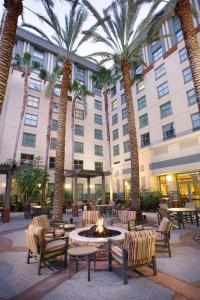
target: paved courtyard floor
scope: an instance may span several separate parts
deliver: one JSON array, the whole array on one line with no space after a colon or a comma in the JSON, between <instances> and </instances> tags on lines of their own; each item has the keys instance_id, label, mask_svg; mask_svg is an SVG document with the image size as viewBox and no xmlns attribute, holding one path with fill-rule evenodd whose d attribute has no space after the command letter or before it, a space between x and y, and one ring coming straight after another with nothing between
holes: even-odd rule
<instances>
[{"instance_id":1,"label":"paved courtyard floor","mask_svg":"<svg viewBox=\"0 0 200 300\"><path fill-rule=\"evenodd\" d=\"M34 262L28 265L26 263L27 253L24 229L31 221L23 218L22 214L12 214L10 224L0 224L0 300L6 299L21 300L59 300L63 299L78 300L107 300L111 299L120 300L132 300L136 299L141 300L180 300L193 299L200 300L200 242L197 238L200 234L200 229L194 226L187 224L185 229L174 229L171 237L172 255L171 259L165 254L158 253L157 258L158 276L152 276L152 269L145 267L138 268L140 274L133 272L129 272L129 281L128 285L123 285L122 278L116 272L107 272L107 262L97 262L97 272L91 272L91 281L87 282L87 269L84 262L81 263L79 272L74 274L69 281L68 276L68 272L56 270L53 272L48 269L42 269L42 275L38 277L37 272L38 263ZM150 214L146 217L151 220L155 220L155 216ZM75 222L79 223L81 219L77 218Z\"/></svg>"}]
</instances>

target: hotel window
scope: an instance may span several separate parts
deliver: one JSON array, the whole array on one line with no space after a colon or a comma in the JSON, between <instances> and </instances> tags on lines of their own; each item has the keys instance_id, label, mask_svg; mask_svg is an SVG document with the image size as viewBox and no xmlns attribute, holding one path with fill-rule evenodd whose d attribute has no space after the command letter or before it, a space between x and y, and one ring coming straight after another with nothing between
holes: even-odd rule
<instances>
[{"instance_id":1,"label":"hotel window","mask_svg":"<svg viewBox=\"0 0 200 300\"><path fill-rule=\"evenodd\" d=\"M94 131L95 135L95 139L102 140L103 140L103 131L98 129L95 129Z\"/></svg>"},{"instance_id":2,"label":"hotel window","mask_svg":"<svg viewBox=\"0 0 200 300\"><path fill-rule=\"evenodd\" d=\"M112 116L112 125L114 125L118 123L118 114L116 114Z\"/></svg>"},{"instance_id":3,"label":"hotel window","mask_svg":"<svg viewBox=\"0 0 200 300\"><path fill-rule=\"evenodd\" d=\"M128 111L127 107L123 109L122 112L122 119L124 119L128 117Z\"/></svg>"},{"instance_id":4,"label":"hotel window","mask_svg":"<svg viewBox=\"0 0 200 300\"><path fill-rule=\"evenodd\" d=\"M148 116L149 115L145 114L141 116L140 115L139 120L140 128L142 128L148 125Z\"/></svg>"},{"instance_id":5,"label":"hotel window","mask_svg":"<svg viewBox=\"0 0 200 300\"><path fill-rule=\"evenodd\" d=\"M119 145L115 145L114 147L113 145L113 156L116 156L120 154Z\"/></svg>"},{"instance_id":6,"label":"hotel window","mask_svg":"<svg viewBox=\"0 0 200 300\"><path fill-rule=\"evenodd\" d=\"M163 129L163 138L164 140L169 139L175 137L175 131L174 124L173 122L168 124L167 124L162 127Z\"/></svg>"},{"instance_id":7,"label":"hotel window","mask_svg":"<svg viewBox=\"0 0 200 300\"><path fill-rule=\"evenodd\" d=\"M59 103L54 102L53 107L53 112L55 113L59 113L60 106Z\"/></svg>"},{"instance_id":8,"label":"hotel window","mask_svg":"<svg viewBox=\"0 0 200 300\"><path fill-rule=\"evenodd\" d=\"M125 102L126 104L125 94L122 94L121 97L121 104L122 106Z\"/></svg>"},{"instance_id":9,"label":"hotel window","mask_svg":"<svg viewBox=\"0 0 200 300\"><path fill-rule=\"evenodd\" d=\"M113 140L115 140L119 138L119 131L120 130L116 129L114 130L113 131Z\"/></svg>"},{"instance_id":10,"label":"hotel window","mask_svg":"<svg viewBox=\"0 0 200 300\"><path fill-rule=\"evenodd\" d=\"M129 141L125 141L124 144L124 153L130 152L130 141L128 140Z\"/></svg>"},{"instance_id":11,"label":"hotel window","mask_svg":"<svg viewBox=\"0 0 200 300\"><path fill-rule=\"evenodd\" d=\"M150 145L150 136L149 131L148 133L142 134L141 137L141 147L144 147Z\"/></svg>"},{"instance_id":12,"label":"hotel window","mask_svg":"<svg viewBox=\"0 0 200 300\"><path fill-rule=\"evenodd\" d=\"M98 124L102 125L102 116L98 114L95 114L94 117L94 121L97 125Z\"/></svg>"},{"instance_id":13,"label":"hotel window","mask_svg":"<svg viewBox=\"0 0 200 300\"><path fill-rule=\"evenodd\" d=\"M81 83L85 84L85 76L86 74L85 69L81 68L77 66L76 65L75 72L75 79Z\"/></svg>"},{"instance_id":14,"label":"hotel window","mask_svg":"<svg viewBox=\"0 0 200 300\"><path fill-rule=\"evenodd\" d=\"M74 142L74 152L77 153L84 153L84 144L80 142Z\"/></svg>"},{"instance_id":15,"label":"hotel window","mask_svg":"<svg viewBox=\"0 0 200 300\"><path fill-rule=\"evenodd\" d=\"M124 89L124 82L122 78L120 81L120 90Z\"/></svg>"},{"instance_id":16,"label":"hotel window","mask_svg":"<svg viewBox=\"0 0 200 300\"><path fill-rule=\"evenodd\" d=\"M95 106L94 104L95 108L95 109L100 110L102 110L102 101L96 100L96 98L94 102Z\"/></svg>"},{"instance_id":17,"label":"hotel window","mask_svg":"<svg viewBox=\"0 0 200 300\"><path fill-rule=\"evenodd\" d=\"M168 102L160 106L160 110L161 118L167 117L168 116L172 114L171 102Z\"/></svg>"},{"instance_id":18,"label":"hotel window","mask_svg":"<svg viewBox=\"0 0 200 300\"><path fill-rule=\"evenodd\" d=\"M39 98L34 96L28 95L27 102L27 106L29 106L35 108L39 108L39 103L40 99Z\"/></svg>"},{"instance_id":19,"label":"hotel window","mask_svg":"<svg viewBox=\"0 0 200 300\"><path fill-rule=\"evenodd\" d=\"M155 79L157 79L165 75L166 73L166 71L165 64L163 64L161 65L155 69Z\"/></svg>"},{"instance_id":20,"label":"hotel window","mask_svg":"<svg viewBox=\"0 0 200 300\"><path fill-rule=\"evenodd\" d=\"M179 43L183 40L184 36L183 38L183 34L182 30L178 30L180 31L176 32L176 37L177 43Z\"/></svg>"},{"instance_id":21,"label":"hotel window","mask_svg":"<svg viewBox=\"0 0 200 300\"><path fill-rule=\"evenodd\" d=\"M95 145L95 155L99 156L103 156L103 146L97 145Z\"/></svg>"},{"instance_id":22,"label":"hotel window","mask_svg":"<svg viewBox=\"0 0 200 300\"><path fill-rule=\"evenodd\" d=\"M21 165L25 165L31 163L34 159L34 155L32 154L21 153L20 163Z\"/></svg>"},{"instance_id":23,"label":"hotel window","mask_svg":"<svg viewBox=\"0 0 200 300\"><path fill-rule=\"evenodd\" d=\"M25 125L35 127L37 127L38 116L26 113L25 115L24 124Z\"/></svg>"},{"instance_id":24,"label":"hotel window","mask_svg":"<svg viewBox=\"0 0 200 300\"><path fill-rule=\"evenodd\" d=\"M41 81L31 78L29 80L29 88L33 89L34 90L40 91L41 89Z\"/></svg>"},{"instance_id":25,"label":"hotel window","mask_svg":"<svg viewBox=\"0 0 200 300\"><path fill-rule=\"evenodd\" d=\"M57 144L57 139L55 138L51 138L50 147L51 150L56 150Z\"/></svg>"},{"instance_id":26,"label":"hotel window","mask_svg":"<svg viewBox=\"0 0 200 300\"><path fill-rule=\"evenodd\" d=\"M180 62L182 62L188 59L187 51L186 48L184 48L179 51Z\"/></svg>"},{"instance_id":27,"label":"hotel window","mask_svg":"<svg viewBox=\"0 0 200 300\"><path fill-rule=\"evenodd\" d=\"M190 89L192 90L187 91L187 96L188 104L189 106L197 103L196 93L194 89Z\"/></svg>"},{"instance_id":28,"label":"hotel window","mask_svg":"<svg viewBox=\"0 0 200 300\"><path fill-rule=\"evenodd\" d=\"M147 103L146 102L146 96L144 96L142 97L137 100L138 106L138 110L140 110L145 107L146 107Z\"/></svg>"},{"instance_id":29,"label":"hotel window","mask_svg":"<svg viewBox=\"0 0 200 300\"><path fill-rule=\"evenodd\" d=\"M22 146L33 147L35 147L36 141L36 135L34 134L32 134L24 132L23 135Z\"/></svg>"},{"instance_id":30,"label":"hotel window","mask_svg":"<svg viewBox=\"0 0 200 300\"><path fill-rule=\"evenodd\" d=\"M192 74L191 69L192 68L188 67L187 68L183 70L184 83L188 82L192 80Z\"/></svg>"},{"instance_id":31,"label":"hotel window","mask_svg":"<svg viewBox=\"0 0 200 300\"><path fill-rule=\"evenodd\" d=\"M79 109L75 109L75 118L78 119L84 120L84 111Z\"/></svg>"},{"instance_id":32,"label":"hotel window","mask_svg":"<svg viewBox=\"0 0 200 300\"><path fill-rule=\"evenodd\" d=\"M193 128L194 132L196 130L199 130L200 128L200 114L198 113L194 113L196 114L191 115Z\"/></svg>"},{"instance_id":33,"label":"hotel window","mask_svg":"<svg viewBox=\"0 0 200 300\"><path fill-rule=\"evenodd\" d=\"M112 111L116 109L117 109L118 105L117 99L116 98L113 102L112 100Z\"/></svg>"},{"instance_id":34,"label":"hotel window","mask_svg":"<svg viewBox=\"0 0 200 300\"><path fill-rule=\"evenodd\" d=\"M36 61L40 63L41 65L42 66L43 66L44 58L44 52L38 50L34 48L33 51L33 56L32 54L33 60L34 61Z\"/></svg>"},{"instance_id":35,"label":"hotel window","mask_svg":"<svg viewBox=\"0 0 200 300\"><path fill-rule=\"evenodd\" d=\"M158 97L160 98L164 96L169 93L168 83L166 82L164 82L164 83L158 86L157 89Z\"/></svg>"},{"instance_id":36,"label":"hotel window","mask_svg":"<svg viewBox=\"0 0 200 300\"><path fill-rule=\"evenodd\" d=\"M135 71L136 74L142 74L143 72L143 65L140 65Z\"/></svg>"},{"instance_id":37,"label":"hotel window","mask_svg":"<svg viewBox=\"0 0 200 300\"><path fill-rule=\"evenodd\" d=\"M52 120L51 125L51 130L53 131L57 131L58 127L58 121L56 120Z\"/></svg>"},{"instance_id":38,"label":"hotel window","mask_svg":"<svg viewBox=\"0 0 200 300\"><path fill-rule=\"evenodd\" d=\"M154 62L155 62L161 58L163 54L163 51L161 46L160 48L153 52L153 58Z\"/></svg>"},{"instance_id":39,"label":"hotel window","mask_svg":"<svg viewBox=\"0 0 200 300\"><path fill-rule=\"evenodd\" d=\"M95 162L95 170L98 171L103 171L103 162Z\"/></svg>"},{"instance_id":40,"label":"hotel window","mask_svg":"<svg viewBox=\"0 0 200 300\"><path fill-rule=\"evenodd\" d=\"M100 96L101 98L102 94L102 88L94 85L93 83L93 91L96 96Z\"/></svg>"},{"instance_id":41,"label":"hotel window","mask_svg":"<svg viewBox=\"0 0 200 300\"><path fill-rule=\"evenodd\" d=\"M111 88L111 97L114 97L116 94L116 86L115 86Z\"/></svg>"},{"instance_id":42,"label":"hotel window","mask_svg":"<svg viewBox=\"0 0 200 300\"><path fill-rule=\"evenodd\" d=\"M129 123L123 125L123 135L127 135L129 132L128 124Z\"/></svg>"},{"instance_id":43,"label":"hotel window","mask_svg":"<svg viewBox=\"0 0 200 300\"><path fill-rule=\"evenodd\" d=\"M78 125L76 123L75 128L74 132L76 134L74 135L83 136L84 136L84 126Z\"/></svg>"},{"instance_id":44,"label":"hotel window","mask_svg":"<svg viewBox=\"0 0 200 300\"><path fill-rule=\"evenodd\" d=\"M59 87L55 87L54 90L54 95L58 97L60 96L61 92L61 88Z\"/></svg>"},{"instance_id":45,"label":"hotel window","mask_svg":"<svg viewBox=\"0 0 200 300\"><path fill-rule=\"evenodd\" d=\"M136 89L137 93L142 92L140 91L144 90L144 81L142 80L136 83Z\"/></svg>"},{"instance_id":46,"label":"hotel window","mask_svg":"<svg viewBox=\"0 0 200 300\"><path fill-rule=\"evenodd\" d=\"M49 160L49 169L54 169L55 167L55 162L56 164L55 157L50 157Z\"/></svg>"},{"instance_id":47,"label":"hotel window","mask_svg":"<svg viewBox=\"0 0 200 300\"><path fill-rule=\"evenodd\" d=\"M82 170L83 168L83 160L74 160L74 169L77 170Z\"/></svg>"}]
</instances>

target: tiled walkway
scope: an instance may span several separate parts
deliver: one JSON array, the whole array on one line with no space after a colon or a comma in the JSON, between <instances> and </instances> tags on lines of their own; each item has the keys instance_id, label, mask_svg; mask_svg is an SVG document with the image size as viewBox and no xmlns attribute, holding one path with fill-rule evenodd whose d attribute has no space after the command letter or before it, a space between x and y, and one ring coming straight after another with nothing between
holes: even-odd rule
<instances>
[{"instance_id":1,"label":"tiled walkway","mask_svg":"<svg viewBox=\"0 0 200 300\"><path fill-rule=\"evenodd\" d=\"M171 246L172 244L172 258L168 258L166 254L157 254L158 275L156 277L152 276L152 269L145 267L138 269L143 276L130 271L129 283L125 286L122 282L122 278L114 272L111 273L107 271L107 262L97 262L97 272L91 272L91 281L87 283L87 270L84 263L81 264L80 271L72 276L70 280L68 278L68 272L58 271L53 272L47 269L42 269L42 276L37 276L37 263L26 265L26 246L23 226L24 228L31 220L25 221L19 216L15 222L7 225L7 233L1 228L6 225L0 224L0 300L10 299L21 300L55 300L67 299L74 300L93 300L97 299L104 300L114 299L125 300L134 299L143 300L168 300L172 299L176 300L193 299L200 300L200 243L193 238L200 234L200 230L194 226L188 225L185 230L174 230L172 233Z\"/></svg>"}]
</instances>

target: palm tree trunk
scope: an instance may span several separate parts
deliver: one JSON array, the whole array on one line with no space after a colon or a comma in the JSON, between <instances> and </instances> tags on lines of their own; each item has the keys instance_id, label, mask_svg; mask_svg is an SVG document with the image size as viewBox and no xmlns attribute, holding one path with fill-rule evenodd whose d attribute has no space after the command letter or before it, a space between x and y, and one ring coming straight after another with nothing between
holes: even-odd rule
<instances>
[{"instance_id":1,"label":"palm tree trunk","mask_svg":"<svg viewBox=\"0 0 200 300\"><path fill-rule=\"evenodd\" d=\"M14 45L18 19L19 15L21 15L23 7L22 4L22 0L17 0L15 1L4 1L4 5L7 10L5 20L2 31L1 35L0 46L0 116L2 111L4 98L5 96L7 85L13 50Z\"/></svg>"},{"instance_id":2,"label":"palm tree trunk","mask_svg":"<svg viewBox=\"0 0 200 300\"><path fill-rule=\"evenodd\" d=\"M121 64L121 68L123 76L124 83L124 87L126 103L128 111L128 118L129 134L130 148L131 170L131 207L135 209L139 207L139 162L138 153L137 136L135 122L135 116L132 95L131 86L132 82L130 74L131 70L130 64L127 59L124 59Z\"/></svg>"},{"instance_id":3,"label":"palm tree trunk","mask_svg":"<svg viewBox=\"0 0 200 300\"><path fill-rule=\"evenodd\" d=\"M49 153L50 143L51 128L52 116L53 112L54 96L54 87L53 87L50 92L50 99L49 108L48 123L47 128L46 145L45 162L45 167L47 171L48 168Z\"/></svg>"},{"instance_id":4,"label":"palm tree trunk","mask_svg":"<svg viewBox=\"0 0 200 300\"><path fill-rule=\"evenodd\" d=\"M72 101L72 121L71 126L72 142L72 169L74 169L74 126L75 112L75 108L76 100L75 97Z\"/></svg>"},{"instance_id":5,"label":"palm tree trunk","mask_svg":"<svg viewBox=\"0 0 200 300\"><path fill-rule=\"evenodd\" d=\"M65 151L65 142L66 124L67 106L68 92L69 86L72 70L72 64L70 60L65 60L63 64L63 76L61 85L60 106L58 124L57 145L56 154L55 180L54 202L53 207L53 219L57 221L63 221L63 214L64 192L64 173Z\"/></svg>"},{"instance_id":6,"label":"palm tree trunk","mask_svg":"<svg viewBox=\"0 0 200 300\"><path fill-rule=\"evenodd\" d=\"M23 102L21 111L20 118L17 131L15 144L13 156L13 161L17 160L16 159L17 151L19 140L20 133L22 124L24 117L27 100L28 94L28 80L29 74L27 70L25 70L24 73L24 89Z\"/></svg>"},{"instance_id":7,"label":"palm tree trunk","mask_svg":"<svg viewBox=\"0 0 200 300\"><path fill-rule=\"evenodd\" d=\"M107 139L109 150L109 156L110 170L111 168L111 151L110 136L109 120L108 107L108 88L106 85L103 93L104 97L105 109L106 123L107 135Z\"/></svg>"},{"instance_id":8,"label":"palm tree trunk","mask_svg":"<svg viewBox=\"0 0 200 300\"><path fill-rule=\"evenodd\" d=\"M193 78L194 85L196 93L198 108L200 114L200 49L198 44L197 35L194 26L191 13L189 0L180 0L182 1L178 1L176 5L175 10L176 15L180 18L181 25L181 29L182 29L186 47L190 64Z\"/></svg>"}]
</instances>

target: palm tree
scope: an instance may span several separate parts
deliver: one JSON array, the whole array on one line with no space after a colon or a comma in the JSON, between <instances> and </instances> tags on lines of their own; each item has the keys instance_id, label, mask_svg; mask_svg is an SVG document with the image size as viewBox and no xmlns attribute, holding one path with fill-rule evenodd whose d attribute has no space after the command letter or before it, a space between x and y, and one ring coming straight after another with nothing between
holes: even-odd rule
<instances>
[{"instance_id":1,"label":"palm tree","mask_svg":"<svg viewBox=\"0 0 200 300\"><path fill-rule=\"evenodd\" d=\"M23 101L20 115L20 119L18 125L17 131L16 138L13 155L13 161L16 161L16 157L19 140L20 133L22 124L24 117L28 94L28 79L31 72L35 70L39 70L40 66L41 65L37 62L32 60L32 58L30 54L26 52L26 53L23 54L23 57L19 57L21 56L18 54L15 55L14 59L12 64L13 68L18 68L21 72L22 70L22 77L24 80L24 88Z\"/></svg>"},{"instance_id":2,"label":"palm tree","mask_svg":"<svg viewBox=\"0 0 200 300\"><path fill-rule=\"evenodd\" d=\"M54 32L52 39L58 46L63 48L65 53L64 53L62 69L62 76L60 102L60 106L58 122L57 143L56 156L55 179L54 206L53 204L53 219L58 221L62 221L63 217L64 189L64 173L65 151L65 141L66 125L67 105L68 93L70 85L71 75L72 71L72 67L74 55L81 44L87 39L84 37L79 40L79 35L85 22L87 18L87 12L85 8L81 5L79 5L79 1L75 0L71 5L69 13L65 17L65 26L63 29L58 19L51 6L46 3L44 5L47 15L47 17L38 14L38 17L51 28ZM31 28L38 32L44 38L51 42L52 42L46 34L41 30L34 26L30 24L24 24L25 27Z\"/></svg>"},{"instance_id":3,"label":"palm tree","mask_svg":"<svg viewBox=\"0 0 200 300\"><path fill-rule=\"evenodd\" d=\"M131 87L133 83L131 76L131 65L133 61L139 57L139 49L146 43L155 40L160 24L156 19L156 26L153 19L155 10L161 1L158 1L152 5L149 13L143 21L136 28L136 23L138 20L138 14L141 10L143 5L147 1L138 0L134 1L130 0L124 1L120 1L111 6L110 10L103 10L103 18L87 0L82 0L83 2L93 14L98 22L93 26L92 30L84 32L86 35L91 37L95 42L99 42L107 45L111 51L99 52L94 53L87 57L101 57L102 59L101 63L103 63L111 61L120 66L121 71L123 76L125 96L128 113L129 134L130 146L131 172L131 207L135 208L139 207L139 162L138 155L137 136L135 122L135 117L132 94ZM102 33L98 31L99 23L101 23ZM102 19L106 20L102 23ZM148 35L146 34L148 29Z\"/></svg>"},{"instance_id":4,"label":"palm tree","mask_svg":"<svg viewBox=\"0 0 200 300\"><path fill-rule=\"evenodd\" d=\"M80 100L84 103L83 104L85 116L87 115L87 96L89 95L89 91L88 91L86 86L82 84L75 80L71 85L70 90L71 88L71 92L73 92L72 103L72 118L71 125L72 143L72 169L74 169L74 136L75 118L75 109L77 101Z\"/></svg>"},{"instance_id":5,"label":"palm tree","mask_svg":"<svg viewBox=\"0 0 200 300\"><path fill-rule=\"evenodd\" d=\"M40 79L44 80L44 84L47 80L48 82L48 86L47 84L45 96L50 99L49 105L48 120L47 130L46 139L46 144L45 159L45 163L44 165L46 170L48 169L49 153L50 144L51 132L51 126L53 110L54 100L54 90L56 87L60 87L60 83L61 69L58 65L56 65L53 70L52 73L48 73L45 69L41 69L39 75Z\"/></svg>"},{"instance_id":6,"label":"palm tree","mask_svg":"<svg viewBox=\"0 0 200 300\"><path fill-rule=\"evenodd\" d=\"M4 99L6 91L9 73L11 63L12 59L13 48L14 46L17 27L18 19L21 14L22 14L23 10L23 0L4 0L5 14L1 29L0 40L0 115L1 115L3 104ZM52 6L54 1L50 0L42 0L40 1L45 2Z\"/></svg>"}]
</instances>

